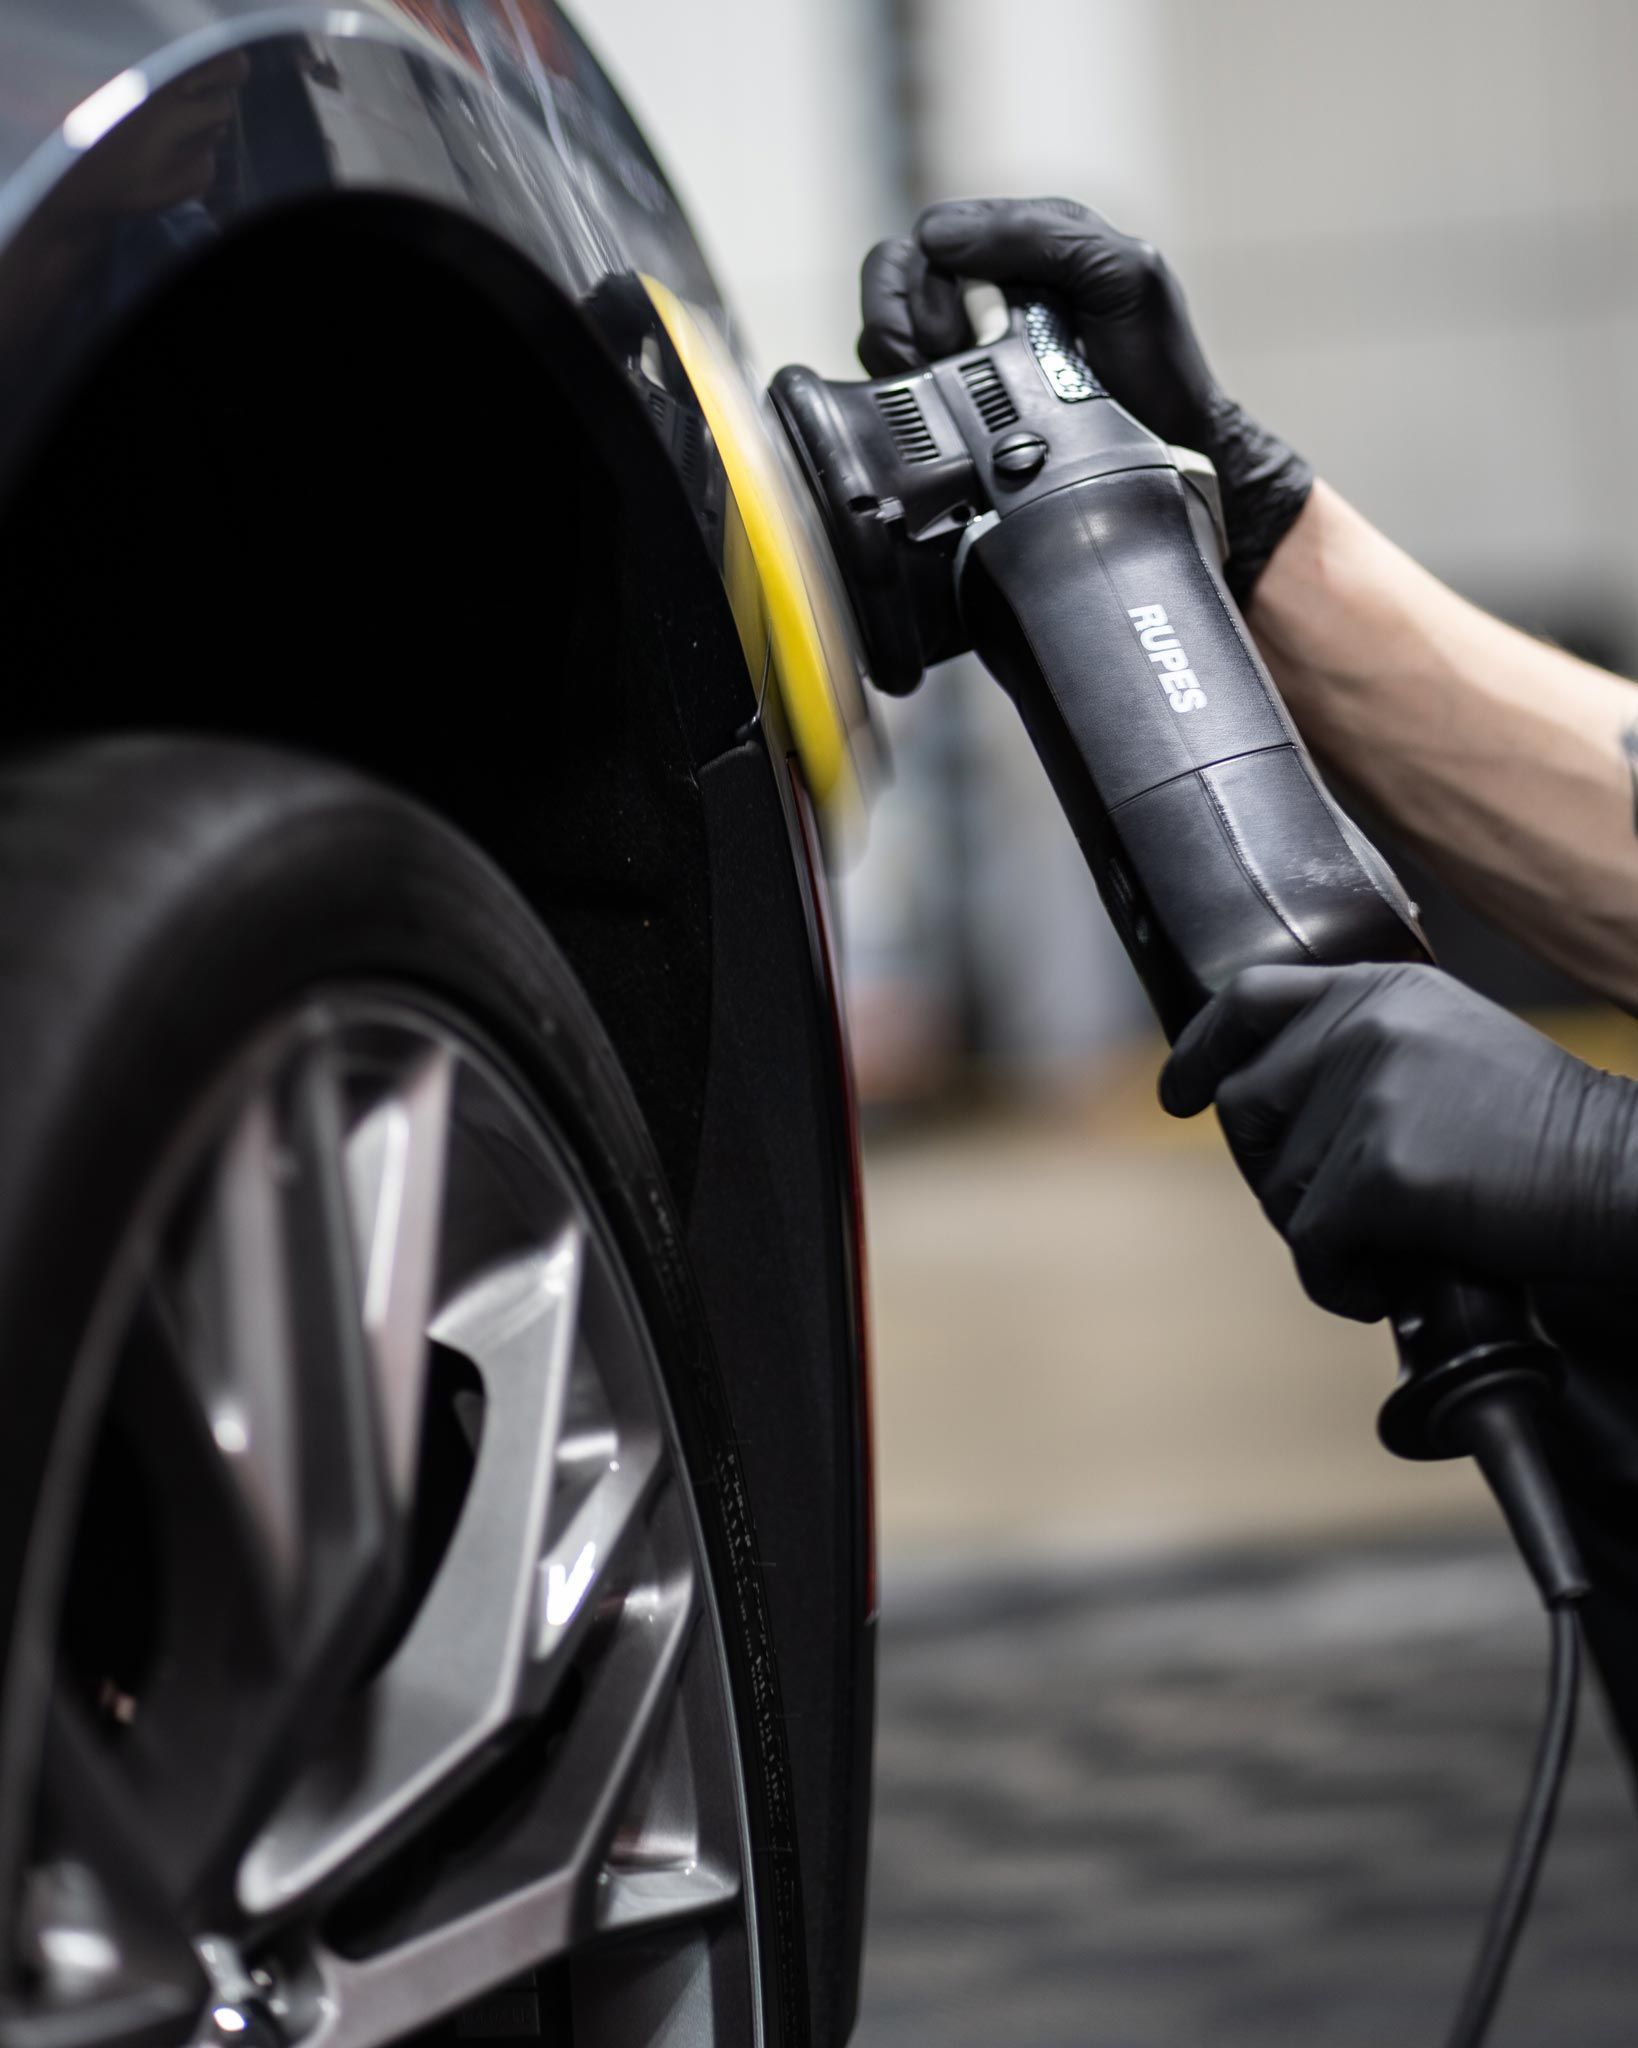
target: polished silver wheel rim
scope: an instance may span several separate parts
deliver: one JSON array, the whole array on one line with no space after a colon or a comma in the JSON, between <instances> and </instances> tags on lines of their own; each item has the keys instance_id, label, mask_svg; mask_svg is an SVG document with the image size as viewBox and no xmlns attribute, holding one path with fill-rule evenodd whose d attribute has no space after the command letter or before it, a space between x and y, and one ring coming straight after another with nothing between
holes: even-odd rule
<instances>
[{"instance_id":1,"label":"polished silver wheel rim","mask_svg":"<svg viewBox=\"0 0 1638 2048\"><path fill-rule=\"evenodd\" d=\"M62 1579L36 1823L19 1897L16 2041L44 2048L189 2039L371 2048L452 2018L463 2038L533 2033L576 2046L760 2041L747 1822L720 1628L702 1538L660 1372L616 1247L546 1121L471 1038L409 1000L358 990L316 997L264 1036L211 1092L158 1174L93 1322L104 1355L79 1364L109 1388L95 1453L78 1461L84 1512Z\"/></svg>"}]
</instances>

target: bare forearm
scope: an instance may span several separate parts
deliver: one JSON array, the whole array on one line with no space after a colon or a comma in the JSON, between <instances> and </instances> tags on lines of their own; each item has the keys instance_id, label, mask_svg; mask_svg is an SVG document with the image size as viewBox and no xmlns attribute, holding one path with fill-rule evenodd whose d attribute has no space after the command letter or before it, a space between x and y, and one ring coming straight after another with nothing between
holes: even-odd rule
<instances>
[{"instance_id":1,"label":"bare forearm","mask_svg":"<svg viewBox=\"0 0 1638 2048\"><path fill-rule=\"evenodd\" d=\"M1305 736L1321 763L1360 788L1449 881L1529 945L1629 1007L1638 1006L1638 861L1633 778L1623 740L1638 717L1638 687L1528 637L1481 612L1436 581L1321 482L1258 582L1248 621Z\"/></svg>"}]
</instances>

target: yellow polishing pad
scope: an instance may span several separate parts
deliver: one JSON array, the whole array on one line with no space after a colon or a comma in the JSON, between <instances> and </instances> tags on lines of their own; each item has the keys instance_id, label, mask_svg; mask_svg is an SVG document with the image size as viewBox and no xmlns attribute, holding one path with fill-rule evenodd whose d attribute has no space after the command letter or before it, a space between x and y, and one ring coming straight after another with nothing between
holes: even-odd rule
<instances>
[{"instance_id":1,"label":"yellow polishing pad","mask_svg":"<svg viewBox=\"0 0 1638 2048\"><path fill-rule=\"evenodd\" d=\"M834 574L790 458L779 448L745 373L718 331L660 282L645 276L644 282L700 403L725 471L738 519L729 521L724 546L724 577L753 676L759 676L764 639L771 644L771 664L810 791L823 804L848 803L859 795L849 731L861 718L859 665ZM742 551L748 547L756 584L744 572Z\"/></svg>"}]
</instances>

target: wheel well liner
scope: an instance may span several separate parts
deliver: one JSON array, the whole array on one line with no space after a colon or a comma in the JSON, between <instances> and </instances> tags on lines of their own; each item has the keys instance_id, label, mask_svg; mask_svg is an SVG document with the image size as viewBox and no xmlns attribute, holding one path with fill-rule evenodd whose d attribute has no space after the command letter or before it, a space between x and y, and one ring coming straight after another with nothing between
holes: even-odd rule
<instances>
[{"instance_id":1,"label":"wheel well liner","mask_svg":"<svg viewBox=\"0 0 1638 2048\"><path fill-rule=\"evenodd\" d=\"M678 474L606 341L641 317L635 282L612 280L582 309L486 229L420 202L339 195L264 218L225 235L142 307L72 381L0 507L0 605L13 679L4 738L11 747L100 730L177 729L266 738L353 763L416 794L486 849L529 897L568 953L617 1045L683 1203L694 1172L710 1010L709 886L695 769L731 743L754 701L717 567ZM674 358L666 381L688 398Z\"/></svg>"}]
</instances>

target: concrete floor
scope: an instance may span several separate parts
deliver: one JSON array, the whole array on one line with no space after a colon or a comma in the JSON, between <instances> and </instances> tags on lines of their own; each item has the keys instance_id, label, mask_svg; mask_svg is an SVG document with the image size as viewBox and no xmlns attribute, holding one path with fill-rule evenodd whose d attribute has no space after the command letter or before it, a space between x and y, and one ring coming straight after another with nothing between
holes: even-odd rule
<instances>
[{"instance_id":1,"label":"concrete floor","mask_svg":"<svg viewBox=\"0 0 1638 2048\"><path fill-rule=\"evenodd\" d=\"M884 1615L871 1909L859 2048L1376 2048L1444 2039L1514 1821L1541 1708L1544 1633L1522 1575L1500 1536L1443 1537L1415 1543L1325 1545L1207 1564L1173 1561L890 1592ZM1546 1868L1490 2048L1628 2048L1638 2029L1638 1828L1624 1771L1591 1696Z\"/></svg>"},{"instance_id":2,"label":"concrete floor","mask_svg":"<svg viewBox=\"0 0 1638 2048\"><path fill-rule=\"evenodd\" d=\"M866 1151L882 1549L887 1573L939 1564L1133 1554L1237 1543L1467 1526L1490 1511L1469 1469L1410 1466L1389 1458L1374 1437L1375 1408L1394 1380L1387 1330L1338 1321L1305 1301L1286 1253L1238 1177L1211 1116L1182 1126L1161 1115L1152 1093L1159 1048L1144 1048L1102 1074L1096 1086L1047 1106L983 1115L877 1138Z\"/></svg>"},{"instance_id":3,"label":"concrete floor","mask_svg":"<svg viewBox=\"0 0 1638 2048\"><path fill-rule=\"evenodd\" d=\"M1211 1118L1178 1127L1153 1105L1154 1046L1059 1102L878 1137L868 1151L884 1601L871 1914L859 2048L1015 2043L1024 2048L1364 2048L1441 2039L1501 1863L1540 1711L1544 1641L1524 1578L1471 1471L1395 1462L1375 1442L1374 1411L1394 1378L1387 1332L1332 1320L1305 1302L1285 1252L1236 1175ZM1638 1830L1592 1691L1565 1811L1494 2048L1614 2048L1638 2035Z\"/></svg>"}]
</instances>

